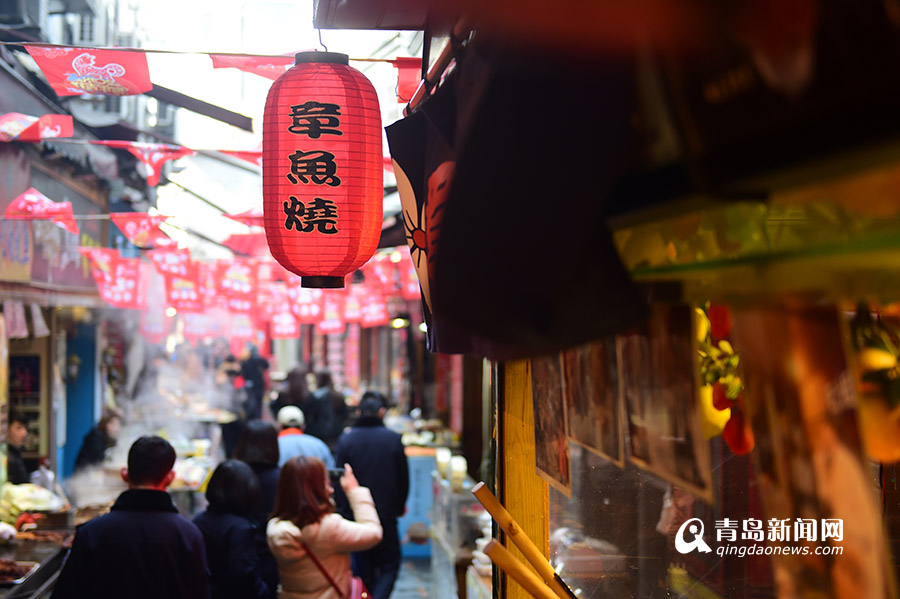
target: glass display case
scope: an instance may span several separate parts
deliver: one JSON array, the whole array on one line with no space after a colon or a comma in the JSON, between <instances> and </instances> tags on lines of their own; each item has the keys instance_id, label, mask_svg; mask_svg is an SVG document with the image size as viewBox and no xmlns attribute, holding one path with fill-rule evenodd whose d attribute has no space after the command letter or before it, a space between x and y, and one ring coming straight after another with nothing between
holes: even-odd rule
<instances>
[{"instance_id":1,"label":"glass display case","mask_svg":"<svg viewBox=\"0 0 900 599\"><path fill-rule=\"evenodd\" d=\"M475 482L467 476L455 490L450 481L440 476L435 470L432 474L434 493L431 530L432 542L432 597L439 599L466 599L466 571L472 560L472 553L476 546L476 540L482 536L482 518L485 510L471 492Z\"/></svg>"}]
</instances>

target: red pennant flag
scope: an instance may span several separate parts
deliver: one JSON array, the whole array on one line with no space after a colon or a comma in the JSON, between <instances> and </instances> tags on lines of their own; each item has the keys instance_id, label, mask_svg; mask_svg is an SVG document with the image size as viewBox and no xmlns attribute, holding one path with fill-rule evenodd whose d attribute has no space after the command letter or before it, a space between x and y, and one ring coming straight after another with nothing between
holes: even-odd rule
<instances>
[{"instance_id":1,"label":"red pennant flag","mask_svg":"<svg viewBox=\"0 0 900 599\"><path fill-rule=\"evenodd\" d=\"M60 138L73 137L74 127L73 117L69 115L50 114L39 117L35 117L19 113L8 113L0 116L0 142L20 141L25 142L36 142L49 138Z\"/></svg>"},{"instance_id":2,"label":"red pennant flag","mask_svg":"<svg viewBox=\"0 0 900 599\"><path fill-rule=\"evenodd\" d=\"M189 249L184 248L180 249L163 249L153 250L145 253L160 273L164 275L170 275L182 277L187 277L191 263L191 255Z\"/></svg>"},{"instance_id":3,"label":"red pennant flag","mask_svg":"<svg viewBox=\"0 0 900 599\"><path fill-rule=\"evenodd\" d=\"M322 317L316 324L316 331L322 334L338 334L344 331L346 324L344 320L344 304L345 298L343 292L335 292L329 290L323 292Z\"/></svg>"},{"instance_id":4,"label":"red pennant flag","mask_svg":"<svg viewBox=\"0 0 900 599\"><path fill-rule=\"evenodd\" d=\"M258 286L256 303L260 322L270 322L275 314L283 310L290 311L289 299L286 285L282 282L260 281Z\"/></svg>"},{"instance_id":5,"label":"red pennant flag","mask_svg":"<svg viewBox=\"0 0 900 599\"><path fill-rule=\"evenodd\" d=\"M362 321L362 309L368 295L368 290L365 285L359 284L350 285L346 296L344 308L344 320L349 323L355 323Z\"/></svg>"},{"instance_id":6,"label":"red pennant flag","mask_svg":"<svg viewBox=\"0 0 900 599\"><path fill-rule=\"evenodd\" d=\"M262 150L248 151L235 151L219 150L220 153L228 155L254 164L259 167L262 167Z\"/></svg>"},{"instance_id":7,"label":"red pennant flag","mask_svg":"<svg viewBox=\"0 0 900 599\"><path fill-rule=\"evenodd\" d=\"M196 153L192 150L178 145L146 143L114 140L92 140L91 143L119 149L125 149L138 158L141 165L138 172L145 177L149 186L156 186L160 179L162 166L165 162L187 156L191 156Z\"/></svg>"},{"instance_id":8,"label":"red pennant flag","mask_svg":"<svg viewBox=\"0 0 900 599\"><path fill-rule=\"evenodd\" d=\"M196 263L197 269L200 295L205 307L209 308L215 305L217 296L216 269L214 265L202 262Z\"/></svg>"},{"instance_id":9,"label":"red pennant flag","mask_svg":"<svg viewBox=\"0 0 900 599\"><path fill-rule=\"evenodd\" d=\"M226 239L222 241L223 245L236 252L247 256L258 257L271 256L265 232L257 232L259 233L237 234L229 235Z\"/></svg>"},{"instance_id":10,"label":"red pennant flag","mask_svg":"<svg viewBox=\"0 0 900 599\"><path fill-rule=\"evenodd\" d=\"M298 279L297 284L288 286L288 293L290 300L291 309L300 324L316 324L322 317L322 291L318 289L308 289L300 287Z\"/></svg>"},{"instance_id":11,"label":"red pennant flag","mask_svg":"<svg viewBox=\"0 0 900 599\"><path fill-rule=\"evenodd\" d=\"M75 221L71 202L56 202L45 196L34 188L30 188L25 192L18 196L8 205L3 217L10 220L24 220L49 219L54 223L71 233L78 235L80 231Z\"/></svg>"},{"instance_id":12,"label":"red pennant flag","mask_svg":"<svg viewBox=\"0 0 900 599\"><path fill-rule=\"evenodd\" d=\"M30 126L19 135L17 141L30 142L36 142L50 138L71 138L74 133L74 123L72 115L49 114L39 117L37 121Z\"/></svg>"},{"instance_id":13,"label":"red pennant flag","mask_svg":"<svg viewBox=\"0 0 900 599\"><path fill-rule=\"evenodd\" d=\"M294 64L294 53L289 55L276 57L264 56L221 54L209 54L213 64L213 68L236 68L242 71L259 75L274 81Z\"/></svg>"},{"instance_id":14,"label":"red pennant flag","mask_svg":"<svg viewBox=\"0 0 900 599\"><path fill-rule=\"evenodd\" d=\"M98 286L105 284L112 284L115 278L114 267L119 255L118 250L109 248L87 247L78 248L79 253L87 259L89 263L92 275Z\"/></svg>"},{"instance_id":15,"label":"red pennant flag","mask_svg":"<svg viewBox=\"0 0 900 599\"><path fill-rule=\"evenodd\" d=\"M386 300L381 292L373 291L368 297L363 309L361 324L362 328L368 328L387 325L390 321L390 316Z\"/></svg>"},{"instance_id":16,"label":"red pennant flag","mask_svg":"<svg viewBox=\"0 0 900 599\"><path fill-rule=\"evenodd\" d=\"M253 342L257 340L257 328L253 320L249 314L231 314L227 335L229 337L231 350L235 355L239 355L242 348L248 342Z\"/></svg>"},{"instance_id":17,"label":"red pennant flag","mask_svg":"<svg viewBox=\"0 0 900 599\"><path fill-rule=\"evenodd\" d=\"M387 301L381 293L377 291L373 291L369 295L363 308L362 320L360 322L363 328L379 327L388 324L391 320L391 316L387 308Z\"/></svg>"},{"instance_id":18,"label":"red pennant flag","mask_svg":"<svg viewBox=\"0 0 900 599\"><path fill-rule=\"evenodd\" d=\"M0 141L5 142L9 142L17 140L20 134L37 122L37 117L27 115L13 112L4 114L0 117Z\"/></svg>"},{"instance_id":19,"label":"red pennant flag","mask_svg":"<svg viewBox=\"0 0 900 599\"><path fill-rule=\"evenodd\" d=\"M422 59L417 57L398 57L390 62L398 71L397 99L398 103L408 103L412 98L422 78Z\"/></svg>"},{"instance_id":20,"label":"red pennant flag","mask_svg":"<svg viewBox=\"0 0 900 599\"><path fill-rule=\"evenodd\" d=\"M264 226L263 217L263 210L261 206L236 214L225 214L224 216L248 226L257 226L262 227Z\"/></svg>"},{"instance_id":21,"label":"red pennant flag","mask_svg":"<svg viewBox=\"0 0 900 599\"><path fill-rule=\"evenodd\" d=\"M272 316L270 332L273 339L297 339L300 335L300 325L289 309L283 309Z\"/></svg>"},{"instance_id":22,"label":"red pennant flag","mask_svg":"<svg viewBox=\"0 0 900 599\"><path fill-rule=\"evenodd\" d=\"M140 284L140 270L141 260L137 258L120 258L116 266L116 285L110 292L109 298L103 298L113 305L121 308L140 309L144 307L144 298Z\"/></svg>"},{"instance_id":23,"label":"red pennant flag","mask_svg":"<svg viewBox=\"0 0 900 599\"><path fill-rule=\"evenodd\" d=\"M390 259L389 254L377 253L361 268L366 279L366 284L373 288L378 288L385 293L390 293L394 290L395 284L395 276L396 266Z\"/></svg>"},{"instance_id":24,"label":"red pennant flag","mask_svg":"<svg viewBox=\"0 0 900 599\"><path fill-rule=\"evenodd\" d=\"M38 65L50 85L59 96L90 94L119 96L140 94L151 90L153 86L150 80L145 52L133 51L67 47L46 47L25 45L26 49Z\"/></svg>"},{"instance_id":25,"label":"red pennant flag","mask_svg":"<svg viewBox=\"0 0 900 599\"><path fill-rule=\"evenodd\" d=\"M140 292L140 260L136 258L122 258L117 249L103 248L79 248L79 252L87 258L90 264L92 275L98 287L99 294L103 300L115 307L129 309L138 309L142 307L143 296Z\"/></svg>"},{"instance_id":26,"label":"red pennant flag","mask_svg":"<svg viewBox=\"0 0 900 599\"><path fill-rule=\"evenodd\" d=\"M197 269L196 265L191 264L187 269L185 275L170 275L166 276L166 300L168 305L179 311L188 311L195 312L202 311L204 307L203 300L201 295Z\"/></svg>"},{"instance_id":27,"label":"red pennant flag","mask_svg":"<svg viewBox=\"0 0 900 599\"><path fill-rule=\"evenodd\" d=\"M146 213L110 213L110 217L113 222L122 232L129 241L140 248L155 247L169 247L178 243L166 235L159 229L159 224L165 222L168 217L160 215L150 215Z\"/></svg>"},{"instance_id":28,"label":"red pennant flag","mask_svg":"<svg viewBox=\"0 0 900 599\"><path fill-rule=\"evenodd\" d=\"M257 268L254 261L246 259L236 258L231 260L220 260L217 264L217 272L218 292L227 297L234 297L244 299L252 299L257 290Z\"/></svg>"}]
</instances>

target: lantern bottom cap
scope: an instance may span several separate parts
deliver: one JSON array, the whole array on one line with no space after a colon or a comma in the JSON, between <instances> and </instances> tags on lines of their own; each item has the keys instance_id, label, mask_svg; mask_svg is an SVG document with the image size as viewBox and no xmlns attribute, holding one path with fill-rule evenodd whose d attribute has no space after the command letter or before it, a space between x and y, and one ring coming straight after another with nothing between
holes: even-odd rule
<instances>
[{"instance_id":1,"label":"lantern bottom cap","mask_svg":"<svg viewBox=\"0 0 900 599\"><path fill-rule=\"evenodd\" d=\"M329 289L344 288L344 276L305 276L301 278L301 288L324 288Z\"/></svg>"}]
</instances>

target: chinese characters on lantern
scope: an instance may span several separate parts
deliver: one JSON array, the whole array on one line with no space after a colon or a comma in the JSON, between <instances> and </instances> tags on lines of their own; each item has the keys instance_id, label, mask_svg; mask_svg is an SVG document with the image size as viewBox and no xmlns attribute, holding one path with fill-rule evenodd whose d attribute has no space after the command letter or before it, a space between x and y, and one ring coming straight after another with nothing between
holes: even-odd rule
<instances>
[{"instance_id":1,"label":"chinese characters on lantern","mask_svg":"<svg viewBox=\"0 0 900 599\"><path fill-rule=\"evenodd\" d=\"M312 201L305 204L295 196L289 196L289 201L282 203L285 216L284 229L305 233L314 232L331 235L338 233L337 222L339 217L337 204L331 199L316 197ZM323 150L314 149L309 151L297 150L289 156L291 163L290 171L285 177L293 184L312 184L330 187L337 187L341 185L341 180L337 175L337 167L334 154ZM310 101L303 104L291 106L292 125L287 128L294 135L305 135L314 140L324 135L344 135L340 129L340 106L336 104Z\"/></svg>"}]
</instances>

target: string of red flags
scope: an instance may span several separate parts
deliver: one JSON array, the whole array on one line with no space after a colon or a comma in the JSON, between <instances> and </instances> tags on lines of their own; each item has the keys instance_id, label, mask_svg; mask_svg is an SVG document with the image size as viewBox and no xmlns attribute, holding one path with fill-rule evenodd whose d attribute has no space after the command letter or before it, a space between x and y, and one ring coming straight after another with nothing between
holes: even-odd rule
<instances>
[{"instance_id":1,"label":"string of red flags","mask_svg":"<svg viewBox=\"0 0 900 599\"><path fill-rule=\"evenodd\" d=\"M29 188L10 202L4 213L4 218L11 220L29 220L48 219L53 223L71 233L78 235L79 230L73 214L72 202L57 202L49 198L34 188Z\"/></svg>"},{"instance_id":2,"label":"string of red flags","mask_svg":"<svg viewBox=\"0 0 900 599\"><path fill-rule=\"evenodd\" d=\"M70 138L74 133L74 123L72 115L50 114L38 116L27 115L13 112L0 115L0 142L11 142L15 141L28 142L37 142L50 138Z\"/></svg>"},{"instance_id":3,"label":"string of red flags","mask_svg":"<svg viewBox=\"0 0 900 599\"><path fill-rule=\"evenodd\" d=\"M294 52L283 55L265 55L201 52L181 52L136 48L79 47L40 43L31 43L24 46L56 93L61 96L89 94L123 96L145 93L153 88L147 58L147 53L164 54L205 54L209 56L214 69L233 68L260 76L274 81L294 64ZM349 58L353 61L391 63L398 70L397 98L400 103L409 102L421 79L421 57L398 57L393 59L367 58ZM0 42L1 45L24 45L14 42Z\"/></svg>"}]
</instances>

